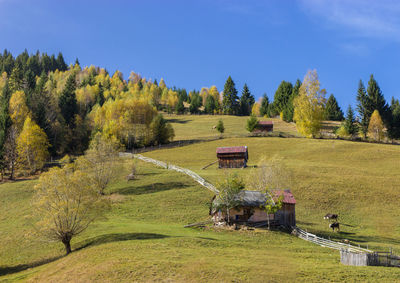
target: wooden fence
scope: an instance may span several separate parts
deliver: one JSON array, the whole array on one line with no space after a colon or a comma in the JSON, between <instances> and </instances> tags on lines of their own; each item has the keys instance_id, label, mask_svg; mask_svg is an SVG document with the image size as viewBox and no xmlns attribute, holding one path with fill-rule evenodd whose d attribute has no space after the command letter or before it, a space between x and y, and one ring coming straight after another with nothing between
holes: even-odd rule
<instances>
[{"instance_id":1,"label":"wooden fence","mask_svg":"<svg viewBox=\"0 0 400 283\"><path fill-rule=\"evenodd\" d=\"M342 264L356 266L377 266L396 267L400 267L400 257L392 254L392 252L387 252L359 253L351 251L345 250L340 250L340 259Z\"/></svg>"}]
</instances>

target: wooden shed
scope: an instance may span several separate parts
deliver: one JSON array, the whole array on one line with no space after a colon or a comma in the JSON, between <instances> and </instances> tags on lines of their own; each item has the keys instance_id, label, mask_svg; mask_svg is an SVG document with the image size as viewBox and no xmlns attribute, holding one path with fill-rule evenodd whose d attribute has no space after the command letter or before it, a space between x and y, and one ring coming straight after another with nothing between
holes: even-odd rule
<instances>
[{"instance_id":1,"label":"wooden shed","mask_svg":"<svg viewBox=\"0 0 400 283\"><path fill-rule=\"evenodd\" d=\"M273 197L276 202L281 196L283 204L280 210L273 214L268 215L262 208L265 205L267 198L266 194L259 191L255 191L243 190L236 196L240 204L229 211L231 223L254 224L254 223L267 222L269 217L271 225L278 226L292 227L296 225L295 208L296 201L290 190L279 190L273 191ZM216 222L227 220L226 212L221 210L212 209L211 211L212 219ZM218 207L218 200L216 197L213 201L213 207Z\"/></svg>"},{"instance_id":2,"label":"wooden shed","mask_svg":"<svg viewBox=\"0 0 400 283\"><path fill-rule=\"evenodd\" d=\"M272 132L273 130L273 122L271 121L259 121L254 131L254 133L263 133Z\"/></svg>"},{"instance_id":3,"label":"wooden shed","mask_svg":"<svg viewBox=\"0 0 400 283\"><path fill-rule=\"evenodd\" d=\"M243 168L247 166L248 156L248 150L247 146L236 146L232 147L221 147L217 148L216 152L218 160L219 166L219 168Z\"/></svg>"}]
</instances>

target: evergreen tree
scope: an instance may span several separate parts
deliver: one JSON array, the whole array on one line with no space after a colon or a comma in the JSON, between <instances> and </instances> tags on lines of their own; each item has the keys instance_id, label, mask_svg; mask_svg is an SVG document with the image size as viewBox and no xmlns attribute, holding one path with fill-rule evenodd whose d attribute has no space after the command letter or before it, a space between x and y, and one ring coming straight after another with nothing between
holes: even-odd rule
<instances>
[{"instance_id":1,"label":"evergreen tree","mask_svg":"<svg viewBox=\"0 0 400 283\"><path fill-rule=\"evenodd\" d=\"M64 58L61 52L59 52L59 53L56 60L58 70L62 71L66 71L68 68L67 64L65 63Z\"/></svg>"},{"instance_id":2,"label":"evergreen tree","mask_svg":"<svg viewBox=\"0 0 400 283\"><path fill-rule=\"evenodd\" d=\"M176 110L177 114L184 114L185 110L185 108L183 102L183 98L182 96L180 97L179 98Z\"/></svg>"},{"instance_id":3,"label":"evergreen tree","mask_svg":"<svg viewBox=\"0 0 400 283\"><path fill-rule=\"evenodd\" d=\"M216 127L217 131L221 134L221 137L224 132L225 130L224 124L222 120L223 119L220 119L217 124Z\"/></svg>"},{"instance_id":4,"label":"evergreen tree","mask_svg":"<svg viewBox=\"0 0 400 283\"><path fill-rule=\"evenodd\" d=\"M75 74L73 72L68 78L66 82L66 84L60 96L59 101L59 105L61 112L61 113L65 120L66 124L72 128L74 127L74 117L78 112L77 101L75 92L76 86L75 78Z\"/></svg>"},{"instance_id":5,"label":"evergreen tree","mask_svg":"<svg viewBox=\"0 0 400 283\"><path fill-rule=\"evenodd\" d=\"M248 118L246 126L246 130L250 132L251 133L255 130L258 124L258 120L256 116L252 115Z\"/></svg>"},{"instance_id":6,"label":"evergreen tree","mask_svg":"<svg viewBox=\"0 0 400 283\"><path fill-rule=\"evenodd\" d=\"M239 105L237 91L235 87L235 84L232 79L231 76L229 76L224 86L222 108L224 114L233 115L237 115L239 111Z\"/></svg>"},{"instance_id":7,"label":"evergreen tree","mask_svg":"<svg viewBox=\"0 0 400 283\"><path fill-rule=\"evenodd\" d=\"M76 65L80 66L80 62L79 62L78 58L76 58L75 62L75 66Z\"/></svg>"},{"instance_id":8,"label":"evergreen tree","mask_svg":"<svg viewBox=\"0 0 400 283\"><path fill-rule=\"evenodd\" d=\"M269 99L266 93L264 93L261 101L260 111L260 115L263 116L269 115L268 114Z\"/></svg>"},{"instance_id":9,"label":"evergreen tree","mask_svg":"<svg viewBox=\"0 0 400 283\"><path fill-rule=\"evenodd\" d=\"M350 136L354 136L358 131L358 128L355 122L356 122L355 120L354 113L351 106L349 105L347 112L346 117L344 124L344 128L346 131Z\"/></svg>"},{"instance_id":10,"label":"evergreen tree","mask_svg":"<svg viewBox=\"0 0 400 283\"><path fill-rule=\"evenodd\" d=\"M46 105L47 105L49 99L46 95L46 93L45 86L48 79L46 72L42 72L34 91L30 105L31 111L32 109L33 116L39 127L45 130L46 134L48 134L48 125L46 119L46 115L47 109Z\"/></svg>"},{"instance_id":11,"label":"evergreen tree","mask_svg":"<svg viewBox=\"0 0 400 283\"><path fill-rule=\"evenodd\" d=\"M251 113L252 108L255 101L254 97L250 92L246 83L244 85L241 98L240 99L240 115L245 116L249 116Z\"/></svg>"},{"instance_id":12,"label":"evergreen tree","mask_svg":"<svg viewBox=\"0 0 400 283\"><path fill-rule=\"evenodd\" d=\"M153 135L153 142L155 145L164 144L169 142L173 140L174 136L175 136L174 131L170 123L169 123L163 118L162 114L158 114L153 120L150 127Z\"/></svg>"},{"instance_id":13,"label":"evergreen tree","mask_svg":"<svg viewBox=\"0 0 400 283\"><path fill-rule=\"evenodd\" d=\"M22 89L23 81L23 74L21 68L22 67L17 64L16 65L12 71L9 80L9 86L11 93L15 93L14 92Z\"/></svg>"},{"instance_id":14,"label":"evergreen tree","mask_svg":"<svg viewBox=\"0 0 400 283\"><path fill-rule=\"evenodd\" d=\"M274 106L275 110L279 113L282 113L288 106L289 101L290 97L291 96L293 91L293 87L291 83L290 82L282 81L278 87L277 91L275 92L274 99Z\"/></svg>"},{"instance_id":15,"label":"evergreen tree","mask_svg":"<svg viewBox=\"0 0 400 283\"><path fill-rule=\"evenodd\" d=\"M292 93L290 96L286 106L283 111L283 120L287 122L293 122L294 111L294 107L293 102L295 98L299 95L299 90L301 86L301 82L298 78L293 88Z\"/></svg>"},{"instance_id":16,"label":"evergreen tree","mask_svg":"<svg viewBox=\"0 0 400 283\"><path fill-rule=\"evenodd\" d=\"M200 112L199 108L201 107L201 102L202 100L198 92L197 91L193 91L191 94L191 102L189 108L190 113L193 114L199 114Z\"/></svg>"},{"instance_id":17,"label":"evergreen tree","mask_svg":"<svg viewBox=\"0 0 400 283\"><path fill-rule=\"evenodd\" d=\"M390 109L392 113L392 133L391 138L399 139L400 137L400 104L399 100L392 98Z\"/></svg>"},{"instance_id":18,"label":"evergreen tree","mask_svg":"<svg viewBox=\"0 0 400 283\"><path fill-rule=\"evenodd\" d=\"M44 72L49 73L47 72L51 71L51 60L49 56L48 57L47 53L43 53L45 54L42 54L41 61L41 67Z\"/></svg>"},{"instance_id":19,"label":"evergreen tree","mask_svg":"<svg viewBox=\"0 0 400 283\"><path fill-rule=\"evenodd\" d=\"M104 93L104 89L102 84L100 82L99 84L99 92L96 98L96 103L100 105L101 107L104 104L105 100Z\"/></svg>"},{"instance_id":20,"label":"evergreen tree","mask_svg":"<svg viewBox=\"0 0 400 283\"><path fill-rule=\"evenodd\" d=\"M333 94L331 94L328 99L325 108L325 118L326 120L335 121L342 121L343 119L343 112L339 106L336 99Z\"/></svg>"},{"instance_id":21,"label":"evergreen tree","mask_svg":"<svg viewBox=\"0 0 400 283\"><path fill-rule=\"evenodd\" d=\"M11 95L11 93L8 86L8 82L6 81L4 88L3 86L2 94L0 98L0 170L3 171L6 166L5 153L5 144L9 128L10 128L12 123L11 120L9 113L9 102ZM2 176L3 178L3 173Z\"/></svg>"},{"instance_id":22,"label":"evergreen tree","mask_svg":"<svg viewBox=\"0 0 400 283\"><path fill-rule=\"evenodd\" d=\"M372 114L372 112L370 112L370 103L363 83L360 79L359 83L357 95L356 100L357 98L357 110L359 117L360 121L360 129L364 137L365 139L368 131L369 119Z\"/></svg>"},{"instance_id":23,"label":"evergreen tree","mask_svg":"<svg viewBox=\"0 0 400 283\"><path fill-rule=\"evenodd\" d=\"M214 114L215 107L216 105L214 97L212 95L208 95L206 99L205 109L205 113L210 114Z\"/></svg>"}]
</instances>

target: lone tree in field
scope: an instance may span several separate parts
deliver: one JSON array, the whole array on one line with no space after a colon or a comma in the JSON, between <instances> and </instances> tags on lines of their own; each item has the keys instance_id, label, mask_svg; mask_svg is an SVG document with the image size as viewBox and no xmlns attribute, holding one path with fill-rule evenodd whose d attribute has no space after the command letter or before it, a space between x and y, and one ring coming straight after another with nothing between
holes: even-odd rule
<instances>
[{"instance_id":1,"label":"lone tree in field","mask_svg":"<svg viewBox=\"0 0 400 283\"><path fill-rule=\"evenodd\" d=\"M248 118L246 126L247 131L249 131L251 133L255 130L258 124L258 120L256 116L254 115L252 115Z\"/></svg>"},{"instance_id":2,"label":"lone tree in field","mask_svg":"<svg viewBox=\"0 0 400 283\"><path fill-rule=\"evenodd\" d=\"M265 157L262 157L256 168L252 170L248 178L247 185L252 189L259 191L264 192L266 196L266 201L262 208L268 215L276 213L282 206L282 199L274 199L274 190L281 190L286 188L290 188L292 184L292 177L291 173L288 168L285 167L280 159L274 157L268 161ZM268 227L270 227L270 222L268 216Z\"/></svg>"},{"instance_id":3,"label":"lone tree in field","mask_svg":"<svg viewBox=\"0 0 400 283\"><path fill-rule=\"evenodd\" d=\"M155 145L164 144L168 143L168 142L172 141L175 136L174 130L171 125L171 124L166 121L162 115L163 114L160 114L155 117L154 118L150 126L152 134L153 134L153 142Z\"/></svg>"},{"instance_id":4,"label":"lone tree in field","mask_svg":"<svg viewBox=\"0 0 400 283\"><path fill-rule=\"evenodd\" d=\"M220 119L217 124L216 128L217 130L221 135L222 137L223 132L224 134L225 129L222 119Z\"/></svg>"},{"instance_id":5,"label":"lone tree in field","mask_svg":"<svg viewBox=\"0 0 400 283\"><path fill-rule=\"evenodd\" d=\"M104 191L107 186L116 176L119 170L118 159L120 145L115 138L107 138L99 133L97 133L92 140L84 156L80 157L76 162L79 169L87 173L91 181L98 189L100 194L104 195Z\"/></svg>"},{"instance_id":6,"label":"lone tree in field","mask_svg":"<svg viewBox=\"0 0 400 283\"><path fill-rule=\"evenodd\" d=\"M33 200L33 213L40 219L36 224L37 231L47 239L53 241L61 241L64 245L67 256L71 251L71 239L82 232L94 221L100 217L108 206L108 202L98 194L98 189L91 181L87 174L79 170L74 171L70 168L53 168L48 172L41 175L39 182L35 187L35 194Z\"/></svg>"},{"instance_id":7,"label":"lone tree in field","mask_svg":"<svg viewBox=\"0 0 400 283\"><path fill-rule=\"evenodd\" d=\"M226 211L228 225L230 225L230 209L234 208L240 204L240 199L238 195L245 187L243 180L236 175L232 175L227 177L226 179L216 185L219 192L216 198L216 209L220 209Z\"/></svg>"},{"instance_id":8,"label":"lone tree in field","mask_svg":"<svg viewBox=\"0 0 400 283\"><path fill-rule=\"evenodd\" d=\"M375 110L371 116L368 129L368 133L369 137L378 142L384 139L384 125L379 113L378 110Z\"/></svg>"},{"instance_id":9,"label":"lone tree in field","mask_svg":"<svg viewBox=\"0 0 400 283\"><path fill-rule=\"evenodd\" d=\"M326 91L324 89L320 89L320 85L317 72L314 70L312 71L308 71L299 90L299 94L294 100L294 105L295 109L294 114L294 119L297 128L300 133L305 136L314 138L320 133L321 123L324 118L325 99L325 95Z\"/></svg>"},{"instance_id":10,"label":"lone tree in field","mask_svg":"<svg viewBox=\"0 0 400 283\"><path fill-rule=\"evenodd\" d=\"M222 109L224 114L233 115L237 115L239 112L239 98L237 94L237 91L235 87L235 84L231 77L229 76L224 86L223 94Z\"/></svg>"}]
</instances>

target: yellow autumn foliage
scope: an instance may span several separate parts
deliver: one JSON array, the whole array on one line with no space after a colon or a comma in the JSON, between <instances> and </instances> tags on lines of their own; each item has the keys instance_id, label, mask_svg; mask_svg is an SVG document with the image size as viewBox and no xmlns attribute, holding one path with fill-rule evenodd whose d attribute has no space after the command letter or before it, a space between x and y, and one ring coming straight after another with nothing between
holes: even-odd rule
<instances>
[{"instance_id":1,"label":"yellow autumn foliage","mask_svg":"<svg viewBox=\"0 0 400 283\"><path fill-rule=\"evenodd\" d=\"M30 112L26 104L26 97L24 92L22 91L17 91L12 94L12 95L10 99L9 106L9 111L11 119L13 123L16 127L19 133L21 131L24 125L24 123L27 117L30 117Z\"/></svg>"},{"instance_id":2,"label":"yellow autumn foliage","mask_svg":"<svg viewBox=\"0 0 400 283\"><path fill-rule=\"evenodd\" d=\"M379 142L383 140L385 136L385 128L382 120L378 110L374 110L373 114L371 116L368 128L368 136L372 139Z\"/></svg>"}]
</instances>

